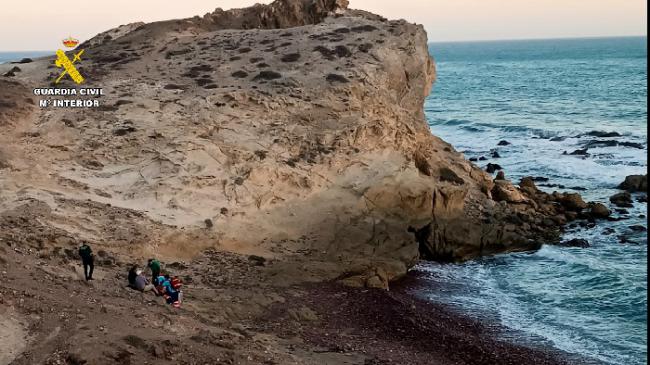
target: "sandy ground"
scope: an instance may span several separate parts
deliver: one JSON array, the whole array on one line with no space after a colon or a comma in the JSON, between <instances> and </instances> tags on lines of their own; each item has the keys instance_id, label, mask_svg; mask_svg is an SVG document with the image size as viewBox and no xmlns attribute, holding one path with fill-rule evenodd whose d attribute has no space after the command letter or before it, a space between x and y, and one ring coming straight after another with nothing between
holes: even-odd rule
<instances>
[{"instance_id":1,"label":"sandy ground","mask_svg":"<svg viewBox=\"0 0 650 365\"><path fill-rule=\"evenodd\" d=\"M6 365L11 363L17 355L23 352L28 342L27 335L27 331L24 325L19 320L20 316L16 315L13 310L3 306L0 316L0 365Z\"/></svg>"},{"instance_id":2,"label":"sandy ground","mask_svg":"<svg viewBox=\"0 0 650 365\"><path fill-rule=\"evenodd\" d=\"M164 270L182 278L186 283L182 308L174 309L152 294L142 294L126 287L126 272L130 265L118 257L106 256L97 267L94 282L85 282L81 275L81 266L74 254L58 251L23 251L15 247L2 252L6 260L0 267L6 273L0 287L3 300L2 355L3 363L20 364L292 364L414 364L564 364L581 362L566 360L566 355L514 345L500 340L495 327L486 325L440 306L419 300L408 295L409 280L398 282L391 291L347 287L331 282L291 284L278 277L276 263L213 250L205 251L193 260L164 263Z\"/></svg>"}]
</instances>

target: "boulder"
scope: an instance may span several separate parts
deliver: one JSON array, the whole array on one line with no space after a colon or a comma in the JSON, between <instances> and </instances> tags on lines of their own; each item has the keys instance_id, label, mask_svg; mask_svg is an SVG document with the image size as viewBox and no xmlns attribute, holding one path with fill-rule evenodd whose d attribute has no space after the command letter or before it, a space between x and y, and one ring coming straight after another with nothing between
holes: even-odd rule
<instances>
[{"instance_id":1,"label":"boulder","mask_svg":"<svg viewBox=\"0 0 650 365\"><path fill-rule=\"evenodd\" d=\"M580 211L584 209L588 206L586 202L582 199L581 194L573 193L560 194L558 201L562 206L568 210L575 211Z\"/></svg>"},{"instance_id":2,"label":"boulder","mask_svg":"<svg viewBox=\"0 0 650 365\"><path fill-rule=\"evenodd\" d=\"M647 192L647 174L645 175L631 175L626 177L624 182L621 183L618 187L619 189L628 191L629 192Z\"/></svg>"},{"instance_id":3,"label":"boulder","mask_svg":"<svg viewBox=\"0 0 650 365\"><path fill-rule=\"evenodd\" d=\"M504 201L510 203L520 203L528 201L528 199L510 182L506 180L495 180L493 189L491 191L493 199L496 201Z\"/></svg>"},{"instance_id":4,"label":"boulder","mask_svg":"<svg viewBox=\"0 0 650 365\"><path fill-rule=\"evenodd\" d=\"M501 140L498 144L498 146L506 146L511 145L511 143L505 140Z\"/></svg>"},{"instance_id":5,"label":"boulder","mask_svg":"<svg viewBox=\"0 0 650 365\"><path fill-rule=\"evenodd\" d=\"M628 192L624 192L613 195L610 199L610 202L617 206L617 207L628 208L633 207L633 202L631 194Z\"/></svg>"},{"instance_id":6,"label":"boulder","mask_svg":"<svg viewBox=\"0 0 650 365\"><path fill-rule=\"evenodd\" d=\"M611 212L608 208L608 207L601 203L591 203L589 209L589 215L594 218L599 219L604 219L608 218L611 214Z\"/></svg>"},{"instance_id":7,"label":"boulder","mask_svg":"<svg viewBox=\"0 0 650 365\"><path fill-rule=\"evenodd\" d=\"M521 190L527 193L532 195L538 192L539 190L536 185L533 177L525 177L520 180L520 181L519 185Z\"/></svg>"}]
</instances>

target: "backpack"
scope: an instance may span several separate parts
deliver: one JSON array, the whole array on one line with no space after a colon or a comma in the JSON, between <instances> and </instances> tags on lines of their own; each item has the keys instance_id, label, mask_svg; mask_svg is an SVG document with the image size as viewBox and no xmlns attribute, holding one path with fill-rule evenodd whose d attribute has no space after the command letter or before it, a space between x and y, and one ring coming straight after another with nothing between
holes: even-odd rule
<instances>
[{"instance_id":1,"label":"backpack","mask_svg":"<svg viewBox=\"0 0 650 365\"><path fill-rule=\"evenodd\" d=\"M83 259L87 259L91 257L92 255L92 251L90 247L88 245L84 244L79 249L79 254Z\"/></svg>"},{"instance_id":2,"label":"backpack","mask_svg":"<svg viewBox=\"0 0 650 365\"><path fill-rule=\"evenodd\" d=\"M182 285L182 282L180 278L176 277L175 277L171 279L171 285L173 289L177 290L177 291L181 289Z\"/></svg>"}]
</instances>

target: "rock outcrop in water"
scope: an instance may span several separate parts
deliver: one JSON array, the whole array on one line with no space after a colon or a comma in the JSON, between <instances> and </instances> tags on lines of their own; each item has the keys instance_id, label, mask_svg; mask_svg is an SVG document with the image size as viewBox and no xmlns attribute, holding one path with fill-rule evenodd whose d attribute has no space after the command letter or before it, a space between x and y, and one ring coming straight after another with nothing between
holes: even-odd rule
<instances>
[{"instance_id":1,"label":"rock outcrop in water","mask_svg":"<svg viewBox=\"0 0 650 365\"><path fill-rule=\"evenodd\" d=\"M647 192L647 175L631 175L626 177L625 181L621 183L618 187L619 189L628 191L629 192Z\"/></svg>"},{"instance_id":2,"label":"rock outcrop in water","mask_svg":"<svg viewBox=\"0 0 650 365\"><path fill-rule=\"evenodd\" d=\"M402 21L392 21L364 12L347 9L347 1L280 0L268 5L213 13L189 19L122 26L88 41L81 72L87 75L89 86L102 86L106 92L100 109L15 111L5 122L15 128L3 130L0 154L9 168L4 170L2 209L18 207L27 199L46 203L33 218L116 251L135 246L146 252L195 253L207 247L276 258L279 270L295 280L337 278L349 284L386 287L388 282L404 274L420 258L455 261L491 254L536 249L544 242L557 240L560 226L578 217L586 205L577 195L541 193L529 179L516 187L506 180L494 180L446 143L430 133L421 108L435 78L435 66L428 52L424 28ZM32 88L48 82L52 78L46 60L36 62L17 79ZM112 207L134 211L132 219L122 229L84 229L80 226L109 227L115 223ZM43 237L39 250L57 246L56 237ZM298 277L290 272L302 261L307 274ZM94 213L78 211L91 202ZM206 219L214 224L205 230Z\"/></svg>"}]
</instances>

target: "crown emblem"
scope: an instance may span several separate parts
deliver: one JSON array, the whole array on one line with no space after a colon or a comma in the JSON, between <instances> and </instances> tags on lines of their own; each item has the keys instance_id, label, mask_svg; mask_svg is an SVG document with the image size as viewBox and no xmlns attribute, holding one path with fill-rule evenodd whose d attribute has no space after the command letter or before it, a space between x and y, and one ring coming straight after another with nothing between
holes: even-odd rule
<instances>
[{"instance_id":1,"label":"crown emblem","mask_svg":"<svg viewBox=\"0 0 650 365\"><path fill-rule=\"evenodd\" d=\"M79 41L78 40L71 37L65 38L62 42L65 46L69 48L73 48L77 46L79 43Z\"/></svg>"}]
</instances>

